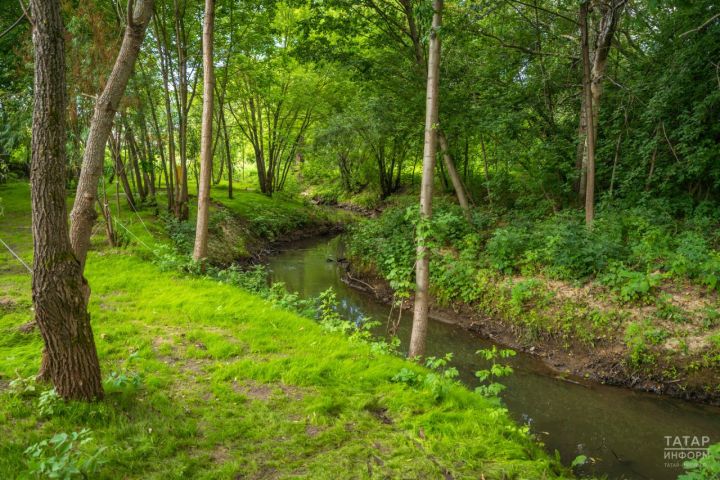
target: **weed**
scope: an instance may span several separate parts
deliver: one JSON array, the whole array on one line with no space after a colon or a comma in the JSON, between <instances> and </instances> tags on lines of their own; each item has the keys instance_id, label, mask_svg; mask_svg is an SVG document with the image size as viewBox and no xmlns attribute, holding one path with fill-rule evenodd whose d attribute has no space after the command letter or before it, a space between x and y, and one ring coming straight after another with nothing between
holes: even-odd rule
<instances>
[{"instance_id":1,"label":"weed","mask_svg":"<svg viewBox=\"0 0 720 480\"><path fill-rule=\"evenodd\" d=\"M68 480L76 478L90 478L98 472L103 463L102 455L106 448L89 448L93 440L90 429L84 429L78 432L66 433L59 433L47 440L44 440L29 447L25 451L28 467L27 472L31 475L46 478Z\"/></svg>"}]
</instances>

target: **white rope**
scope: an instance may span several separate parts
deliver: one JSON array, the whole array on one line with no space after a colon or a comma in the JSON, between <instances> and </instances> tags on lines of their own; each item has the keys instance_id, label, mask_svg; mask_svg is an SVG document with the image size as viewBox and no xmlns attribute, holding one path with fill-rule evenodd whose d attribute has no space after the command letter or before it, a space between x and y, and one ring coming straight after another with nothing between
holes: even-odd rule
<instances>
[{"instance_id":1,"label":"white rope","mask_svg":"<svg viewBox=\"0 0 720 480\"><path fill-rule=\"evenodd\" d=\"M156 256L158 256L154 249L153 249L144 242L131 231L121 222L115 218L113 218L113 221L117 224L124 228L127 232L152 253Z\"/></svg>"},{"instance_id":2,"label":"white rope","mask_svg":"<svg viewBox=\"0 0 720 480\"><path fill-rule=\"evenodd\" d=\"M32 274L32 269L22 260L20 256L13 251L7 243L5 243L1 238L0 240L0 244L1 242L19 262L27 269L30 274Z\"/></svg>"},{"instance_id":3,"label":"white rope","mask_svg":"<svg viewBox=\"0 0 720 480\"><path fill-rule=\"evenodd\" d=\"M133 211L137 217L139 219L145 230L151 237L153 236L151 232L148 229L145 223L132 203L129 203L130 206Z\"/></svg>"}]
</instances>

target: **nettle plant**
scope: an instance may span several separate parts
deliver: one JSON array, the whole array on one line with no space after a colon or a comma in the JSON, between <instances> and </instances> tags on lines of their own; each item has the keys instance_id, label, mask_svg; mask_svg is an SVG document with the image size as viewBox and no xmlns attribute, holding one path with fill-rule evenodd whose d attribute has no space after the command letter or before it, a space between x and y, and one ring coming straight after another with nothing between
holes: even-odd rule
<instances>
[{"instance_id":1,"label":"nettle plant","mask_svg":"<svg viewBox=\"0 0 720 480\"><path fill-rule=\"evenodd\" d=\"M431 393L435 401L442 401L451 385L456 383L456 379L459 374L456 368L449 366L453 356L452 353L448 353L443 357L429 357L425 359L424 366L432 370L427 373L421 373L413 369L405 367L403 368L391 378L391 382L403 383L412 387L426 389Z\"/></svg>"},{"instance_id":2,"label":"nettle plant","mask_svg":"<svg viewBox=\"0 0 720 480\"><path fill-rule=\"evenodd\" d=\"M498 398L498 395L507 387L496 380L508 376L513 373L512 367L500 361L505 360L516 355L516 352L510 349L498 349L494 344L491 348L478 350L476 353L491 364L489 368L477 371L475 375L481 383L474 391L485 397L492 398Z\"/></svg>"},{"instance_id":3,"label":"nettle plant","mask_svg":"<svg viewBox=\"0 0 720 480\"><path fill-rule=\"evenodd\" d=\"M706 457L685 461L683 465L686 472L678 477L678 480L714 480L720 477L720 443L709 446Z\"/></svg>"},{"instance_id":4,"label":"nettle plant","mask_svg":"<svg viewBox=\"0 0 720 480\"><path fill-rule=\"evenodd\" d=\"M78 432L59 433L48 439L37 443L27 448L24 453L27 457L28 473L32 476L55 479L68 480L79 478L92 478L97 473L104 462L102 456L107 448L92 446L93 438L89 429L84 429Z\"/></svg>"}]
</instances>

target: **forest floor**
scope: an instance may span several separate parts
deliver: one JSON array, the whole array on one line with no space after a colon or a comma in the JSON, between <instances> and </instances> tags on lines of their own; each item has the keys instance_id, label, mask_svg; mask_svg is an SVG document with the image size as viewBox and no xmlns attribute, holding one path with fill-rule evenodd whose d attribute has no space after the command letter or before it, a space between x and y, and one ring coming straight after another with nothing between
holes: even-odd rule
<instances>
[{"instance_id":1,"label":"forest floor","mask_svg":"<svg viewBox=\"0 0 720 480\"><path fill-rule=\"evenodd\" d=\"M32 320L30 277L25 268L6 252L0 253L0 478L17 478L40 461L52 462L53 451L34 459L25 454L25 448L54 436L89 429L93 440L55 458L54 462L83 460L97 452L101 463L92 478L447 478L559 478L567 473L496 404L453 382L439 401L430 389L390 381L402 369L425 370L403 359L374 351L371 346L322 329L316 322L278 308L235 287L210 280L161 270L153 261L154 254L144 247L163 237L164 228L145 212L142 220L125 218L133 245L111 250L98 239L88 259L87 274L92 290L90 311L106 389L106 400L89 404L59 401L47 393L50 387L29 380L38 370L42 343L37 330L25 331L18 328ZM28 185L14 182L0 188L4 212L0 217L0 236L30 265L32 252ZM251 198L238 193L237 208L260 210Z\"/></svg>"}]
</instances>

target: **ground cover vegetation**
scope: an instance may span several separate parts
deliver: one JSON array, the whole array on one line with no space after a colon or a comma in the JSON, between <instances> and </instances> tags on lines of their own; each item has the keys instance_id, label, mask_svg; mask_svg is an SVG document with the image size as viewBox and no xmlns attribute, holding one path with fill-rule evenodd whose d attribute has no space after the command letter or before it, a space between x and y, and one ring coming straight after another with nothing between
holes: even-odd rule
<instances>
[{"instance_id":1,"label":"ground cover vegetation","mask_svg":"<svg viewBox=\"0 0 720 480\"><path fill-rule=\"evenodd\" d=\"M226 289L240 311L258 310L257 351L282 357L316 329L344 331L350 328L330 314L331 292L322 301L301 300L281 288L265 288L261 270L225 268L233 262L259 261L272 243L332 230L346 218L319 205L334 205L369 215L347 235L353 270L388 283L396 300L413 306L413 331L408 355L435 372L373 377L377 388L401 391L400 400L423 390L437 403L436 380L453 383L447 359L424 359L429 307L440 305L502 323L510 341L527 348L547 346L623 364L597 377L605 382L624 375L645 387L709 401L720 398L720 14L715 1L701 0L130 0L127 2L32 1L0 4L0 238L10 248L1 254L3 327L10 352L2 378L12 432L21 432L8 458L18 460L21 440L34 460L24 464L39 476L56 469L86 475L103 471L105 460L133 475L153 462L140 459L121 467L119 453L89 448L101 435L95 422L107 405L61 402L101 400L108 393L117 408L137 408L123 401L143 395L166 406L176 374L194 381L210 367L195 360L223 361L209 354L211 341L193 331L213 332L219 337L233 336L228 320L197 299L182 301L185 289ZM468 451L485 453L451 467L488 475L554 475L556 466L534 448L522 432L496 448L477 440ZM292 340L273 336L267 304L327 320ZM145 375L156 352L172 358L172 347L152 344L167 334L139 328L162 324L186 367L170 363L154 387ZM433 445L423 464L403 458L396 466L380 453L366 471L403 468L451 469ZM227 452L183 453L176 475L195 463L230 464ZM229 468L269 476L263 459L241 454ZM118 428L128 418L149 423L150 410L176 414L160 406L126 416L105 412ZM139 346L120 355L106 340L123 336ZM31 304L38 336L24 336L13 329L30 320ZM200 412L186 427L194 432L214 423ZM74 420L74 430L53 428L57 412ZM278 475L291 475L300 464L273 462ZM50 433L45 440L23 427L40 422ZM382 356L374 351L365 332L357 352ZM273 369L249 380L287 380ZM466 400L484 411L476 421L490 421L484 400ZM464 416L445 430L474 428ZM331 346L340 356L354 349L339 340ZM265 299L230 292L233 283ZM180 282L171 293L149 294L169 283ZM501 413L494 432L513 428ZM302 318L282 312L289 322L305 329ZM711 461L693 466L697 470L715 468ZM414 436L403 452L417 452ZM298 376L287 379L289 385L302 386ZM26 381L33 368L40 383ZM197 309L190 322L183 308ZM135 361L147 368L127 371ZM114 293L123 306L113 309Z\"/></svg>"},{"instance_id":2,"label":"ground cover vegetation","mask_svg":"<svg viewBox=\"0 0 720 480\"><path fill-rule=\"evenodd\" d=\"M165 233L165 224L150 211L137 216L125 208L128 244L112 249L101 235L87 261L94 294L90 307L107 398L100 403L63 402L49 385L35 382L42 343L36 329L18 329L33 320L27 270L7 254L2 257L2 365L0 369L0 415L3 440L0 444L0 471L3 477L82 478L225 478L239 474L249 478L308 476L315 478L453 475L455 479L483 474L488 478L559 478L568 474L536 445L525 427L514 425L496 399L468 391L442 370L425 368L392 355L392 348L337 316L331 291L316 299L302 300L279 285L269 286L261 266L251 270L202 268ZM0 187L6 207L13 207L13 214L0 217L5 239L26 262L31 263L28 185L13 183ZM394 378L410 374L421 383Z\"/></svg>"}]
</instances>

